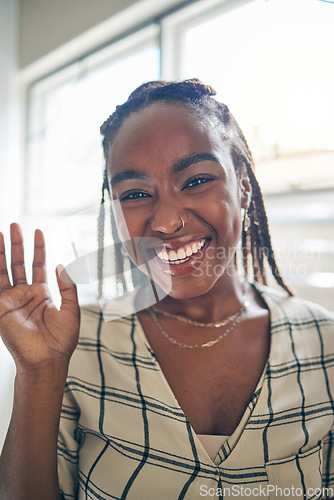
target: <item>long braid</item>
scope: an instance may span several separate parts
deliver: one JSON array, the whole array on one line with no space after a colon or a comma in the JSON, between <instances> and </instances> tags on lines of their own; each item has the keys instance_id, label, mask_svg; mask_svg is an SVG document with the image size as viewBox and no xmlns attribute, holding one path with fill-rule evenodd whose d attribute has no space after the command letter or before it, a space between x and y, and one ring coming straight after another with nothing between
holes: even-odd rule
<instances>
[{"instance_id":1,"label":"long braid","mask_svg":"<svg viewBox=\"0 0 334 500\"><path fill-rule=\"evenodd\" d=\"M120 286L123 293L127 291L127 285L124 276L124 259L121 250L121 243L117 243L118 236L116 224L113 216L111 213L111 230L114 243L117 242L114 246L115 258L115 268L116 280L117 294L119 291ZM110 191L108 190L108 191L110 195Z\"/></svg>"},{"instance_id":2,"label":"long braid","mask_svg":"<svg viewBox=\"0 0 334 500\"><path fill-rule=\"evenodd\" d=\"M124 104L117 106L115 111L103 124L100 129L103 139L103 146L106 163L108 158L109 148L113 142L116 134L127 116L148 106L157 101L184 105L197 113L200 119L218 119L221 129L222 139L231 146L231 152L237 176L240 174L242 166L246 165L247 171L252 188L252 201L248 211L251 221L251 225L247 231L243 227L242 236L242 259L245 276L249 276L249 266L252 265L252 271L254 279L265 284L267 280L265 263L267 262L270 270L276 281L290 296L292 293L284 282L278 268L272 247L267 218L262 194L254 173L252 156L243 133L227 107L213 98L216 93L212 87L202 84L197 78L180 82L169 82L159 81L149 82L140 86L132 93ZM124 266L122 253L116 257L116 268L122 273ZM112 227L113 235L116 236L116 228ZM131 269L135 280L135 270Z\"/></svg>"},{"instance_id":3,"label":"long braid","mask_svg":"<svg viewBox=\"0 0 334 500\"><path fill-rule=\"evenodd\" d=\"M105 189L107 189L106 182L106 176L103 181L102 190L102 195L100 205L98 220L98 248L97 259L98 281L98 298L101 298L103 293L103 268L104 246L104 239L105 217Z\"/></svg>"},{"instance_id":4,"label":"long braid","mask_svg":"<svg viewBox=\"0 0 334 500\"><path fill-rule=\"evenodd\" d=\"M245 277L248 277L249 273L248 264L250 252L250 241L249 230L245 230L245 220L246 214L245 214L243 222L242 239L242 261L244 273Z\"/></svg>"},{"instance_id":5,"label":"long braid","mask_svg":"<svg viewBox=\"0 0 334 500\"><path fill-rule=\"evenodd\" d=\"M291 291L284 282L277 265L271 241L267 216L265 210L263 196L261 190L254 173L250 165L247 165L247 171L251 182L253 193L253 202L256 209L255 213L258 224L257 227L257 231L261 244L261 248L266 257L272 273L277 282L289 295L293 295Z\"/></svg>"},{"instance_id":6,"label":"long braid","mask_svg":"<svg viewBox=\"0 0 334 500\"><path fill-rule=\"evenodd\" d=\"M111 200L111 195L108 181L107 170L105 167L103 179L102 194L98 219L98 265L97 263L98 271L98 298L101 298L103 294L103 269L104 247L105 216L105 191L107 191L109 195L109 199ZM122 245L118 242L118 233L113 215L111 214L110 220L111 224L111 232L114 242L117 242L114 246L115 258L115 270L117 294L119 290L119 285L121 285L122 291L123 293L128 289L124 277L124 260L120 249Z\"/></svg>"}]
</instances>

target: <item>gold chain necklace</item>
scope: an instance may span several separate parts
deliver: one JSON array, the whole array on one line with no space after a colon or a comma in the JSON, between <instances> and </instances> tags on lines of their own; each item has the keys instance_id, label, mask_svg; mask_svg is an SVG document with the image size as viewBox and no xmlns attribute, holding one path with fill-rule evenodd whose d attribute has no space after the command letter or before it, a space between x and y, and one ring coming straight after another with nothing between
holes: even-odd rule
<instances>
[{"instance_id":1,"label":"gold chain necklace","mask_svg":"<svg viewBox=\"0 0 334 500\"><path fill-rule=\"evenodd\" d=\"M249 302L246 296L246 291L245 284L243 281L243 298L241 307L238 311L221 322L217 323L200 323L187 318L162 311L154 307L149 309L148 310L152 318L153 319L162 335L171 343L181 348L194 349L210 347L218 343L230 333L236 326L240 322L242 314L246 311L249 305ZM155 311L156 311L166 316L197 326L213 328L220 326L224 326L232 321L232 325L215 339L202 344L187 344L178 341L169 335L162 326L157 317Z\"/></svg>"},{"instance_id":2,"label":"gold chain necklace","mask_svg":"<svg viewBox=\"0 0 334 500\"><path fill-rule=\"evenodd\" d=\"M248 307L248 300L246 296L246 289L245 280L242 280L243 294L241 307L238 311L227 318L220 322L210 323L204 323L193 320L184 316L171 313L160 309L154 306L150 310L152 310L156 313L181 321L194 326L200 327L215 328L219 328L235 320L239 315L241 313Z\"/></svg>"}]
</instances>

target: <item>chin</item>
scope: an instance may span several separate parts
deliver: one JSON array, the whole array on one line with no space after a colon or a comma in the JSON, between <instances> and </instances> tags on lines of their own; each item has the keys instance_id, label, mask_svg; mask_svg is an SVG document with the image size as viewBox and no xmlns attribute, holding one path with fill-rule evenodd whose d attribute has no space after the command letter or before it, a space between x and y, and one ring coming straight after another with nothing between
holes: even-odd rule
<instances>
[{"instance_id":1,"label":"chin","mask_svg":"<svg viewBox=\"0 0 334 500\"><path fill-rule=\"evenodd\" d=\"M208 282L208 280L202 277L199 277L191 281L191 283L178 283L172 282L172 287L168 293L169 296L175 299L182 300L195 298L204 295L210 291L215 285L217 280Z\"/></svg>"},{"instance_id":2,"label":"chin","mask_svg":"<svg viewBox=\"0 0 334 500\"><path fill-rule=\"evenodd\" d=\"M162 265L157 256L149 261L149 274L148 267L142 267L141 269L146 276L153 280L156 285L167 295L174 299L183 300L199 297L204 295L212 290L228 271L229 262L220 261L216 262L209 267L205 266L201 261L197 267L192 266L188 269L187 265L168 266Z\"/></svg>"}]
</instances>

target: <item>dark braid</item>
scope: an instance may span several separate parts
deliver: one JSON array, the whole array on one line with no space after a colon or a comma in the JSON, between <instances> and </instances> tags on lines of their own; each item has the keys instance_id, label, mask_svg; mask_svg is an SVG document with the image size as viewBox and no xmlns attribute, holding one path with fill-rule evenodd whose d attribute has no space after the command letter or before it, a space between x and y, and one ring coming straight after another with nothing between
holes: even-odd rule
<instances>
[{"instance_id":1,"label":"dark braid","mask_svg":"<svg viewBox=\"0 0 334 500\"><path fill-rule=\"evenodd\" d=\"M105 189L108 189L108 184L106 176L106 172L104 175L104 179L102 187L102 194L99 213L98 222L98 250L97 259L98 281L98 298L102 297L103 270L104 241L104 236L105 214Z\"/></svg>"},{"instance_id":2,"label":"dark braid","mask_svg":"<svg viewBox=\"0 0 334 500\"><path fill-rule=\"evenodd\" d=\"M106 163L104 176L104 185L110 194L109 186L105 184L107 176L107 163L109 148L126 117L158 101L173 104L182 104L198 114L199 119L217 120L221 126L221 136L231 147L231 153L237 177L241 175L242 169L246 166L248 175L252 188L252 199L248 212L251 222L248 230L243 225L242 236L242 257L245 276L249 278L251 272L255 281L267 284L266 267L270 268L272 274L278 284L291 296L292 293L284 282L278 269L272 247L267 218L262 194L254 173L254 162L245 138L240 128L227 107L213 98L216 93L212 87L205 85L195 78L179 82L154 81L146 83L134 90L125 103L116 107L115 111L103 124L100 129L103 139L103 146ZM123 268L123 256L116 251L116 272L122 274ZM104 212L101 211L99 219L99 236L102 219L104 225ZM117 235L115 225L112 226L113 237ZM102 276L102 271L99 267L99 281ZM104 241L99 237L99 246ZM101 208L104 203L104 197L101 202ZM133 269L133 277L135 280L135 270ZM99 259L99 266L103 263ZM102 291L101 284L98 289Z\"/></svg>"},{"instance_id":3,"label":"dark braid","mask_svg":"<svg viewBox=\"0 0 334 500\"><path fill-rule=\"evenodd\" d=\"M103 294L103 267L104 245L105 217L105 190L107 190L110 198L110 192L107 175L107 171L105 168L102 189L102 195L98 219L98 251L97 258L98 280L98 298L101 298ZM127 290L127 285L124 276L124 260L121 251L121 245L118 241L118 235L114 217L111 215L111 231L114 242L118 243L114 244L115 260L116 287L118 292L120 287L123 293Z\"/></svg>"},{"instance_id":4,"label":"dark braid","mask_svg":"<svg viewBox=\"0 0 334 500\"><path fill-rule=\"evenodd\" d=\"M116 281L117 291L120 287L124 293L127 289L127 285L124 276L124 260L123 256L121 252L121 243L117 242L114 246L115 256L115 269ZM111 216L111 230L114 243L118 240L118 235L116 226L115 221L113 216Z\"/></svg>"},{"instance_id":5,"label":"dark braid","mask_svg":"<svg viewBox=\"0 0 334 500\"><path fill-rule=\"evenodd\" d=\"M267 216L265 210L263 196L251 165L247 165L247 170L252 186L252 205L254 207L254 218L255 222L251 226L251 231L256 233L258 235L262 256L262 258L266 258L272 273L277 283L290 295L292 295L292 293L283 280L278 268L272 246ZM262 271L262 276L265 281L266 276L264 271Z\"/></svg>"},{"instance_id":6,"label":"dark braid","mask_svg":"<svg viewBox=\"0 0 334 500\"><path fill-rule=\"evenodd\" d=\"M245 229L245 224L246 212L245 214L243 224L242 236L241 241L242 239L242 253L243 267L245 276L249 276L248 265L249 258L250 252L250 239L249 230Z\"/></svg>"}]
</instances>

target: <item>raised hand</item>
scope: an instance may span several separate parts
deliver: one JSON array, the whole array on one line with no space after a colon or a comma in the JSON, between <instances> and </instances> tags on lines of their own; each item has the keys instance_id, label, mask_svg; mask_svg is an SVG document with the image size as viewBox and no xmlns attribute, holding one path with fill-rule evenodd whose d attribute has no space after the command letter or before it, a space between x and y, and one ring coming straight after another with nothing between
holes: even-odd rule
<instances>
[{"instance_id":1,"label":"raised hand","mask_svg":"<svg viewBox=\"0 0 334 500\"><path fill-rule=\"evenodd\" d=\"M68 362L77 344L80 316L75 285L70 280L60 265L56 271L58 284L62 301L60 311L54 306L46 282L45 257L45 244L43 234L39 229L35 233L35 239L32 284L27 284L24 260L23 240L19 224L11 224L11 265L12 285L10 281L6 262L3 236L0 232L0 334L6 346L13 357L18 371L44 368L55 362Z\"/></svg>"}]
</instances>

